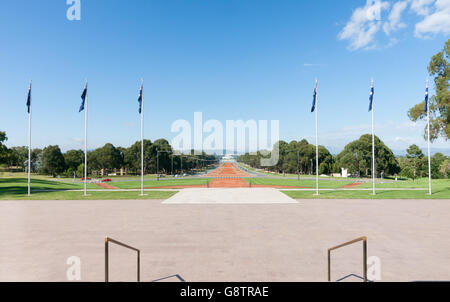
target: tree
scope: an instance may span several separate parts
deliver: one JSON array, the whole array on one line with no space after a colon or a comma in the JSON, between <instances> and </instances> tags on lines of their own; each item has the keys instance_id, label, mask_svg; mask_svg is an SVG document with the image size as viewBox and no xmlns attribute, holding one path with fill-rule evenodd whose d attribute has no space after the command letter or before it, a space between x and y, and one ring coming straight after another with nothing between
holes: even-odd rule
<instances>
[{"instance_id":1,"label":"tree","mask_svg":"<svg viewBox=\"0 0 450 302\"><path fill-rule=\"evenodd\" d=\"M441 170L442 163L448 158L443 154L438 152L433 155L431 159L431 175L433 179L438 179L443 178L445 177L445 173L442 173ZM428 175L428 174L429 173L425 174Z\"/></svg>"},{"instance_id":2,"label":"tree","mask_svg":"<svg viewBox=\"0 0 450 302\"><path fill-rule=\"evenodd\" d=\"M95 150L89 153L88 154L88 169L94 169L98 170L103 169L117 169L122 167L123 163L123 156L122 152L114 147L114 145L107 143L102 147Z\"/></svg>"},{"instance_id":3,"label":"tree","mask_svg":"<svg viewBox=\"0 0 450 302\"><path fill-rule=\"evenodd\" d=\"M127 149L124 153L124 166L131 171L137 174L141 172L141 141L137 141ZM151 157L151 153L152 141L144 139L143 144L144 142L144 172L150 171Z\"/></svg>"},{"instance_id":4,"label":"tree","mask_svg":"<svg viewBox=\"0 0 450 302\"><path fill-rule=\"evenodd\" d=\"M64 155L66 166L67 169L71 169L71 171L76 171L80 164L84 163L84 152L81 150L68 150Z\"/></svg>"},{"instance_id":5,"label":"tree","mask_svg":"<svg viewBox=\"0 0 450 302\"><path fill-rule=\"evenodd\" d=\"M9 156L8 161L9 166L11 166L20 167L24 172L28 164L28 147L23 146L21 147L14 147L10 148Z\"/></svg>"},{"instance_id":6,"label":"tree","mask_svg":"<svg viewBox=\"0 0 450 302\"><path fill-rule=\"evenodd\" d=\"M42 158L43 152L43 150L36 148L37 149L33 149L31 153L31 172L35 173L39 173L43 166Z\"/></svg>"},{"instance_id":7,"label":"tree","mask_svg":"<svg viewBox=\"0 0 450 302\"><path fill-rule=\"evenodd\" d=\"M413 174L413 179L415 180L419 171L422 173L424 161L423 163L424 156L422 152L418 146L414 144L407 149L407 156L406 154L407 160L407 164L411 167Z\"/></svg>"},{"instance_id":8,"label":"tree","mask_svg":"<svg viewBox=\"0 0 450 302\"><path fill-rule=\"evenodd\" d=\"M8 139L5 132L0 131L0 164L5 164L7 161L8 157L8 153L9 153L7 148L3 143Z\"/></svg>"},{"instance_id":9,"label":"tree","mask_svg":"<svg viewBox=\"0 0 450 302\"><path fill-rule=\"evenodd\" d=\"M440 167L440 171L446 179L447 178L448 178L450 174L450 159L447 159L443 161Z\"/></svg>"},{"instance_id":10,"label":"tree","mask_svg":"<svg viewBox=\"0 0 450 302\"><path fill-rule=\"evenodd\" d=\"M280 140L274 146L274 148L278 148L279 152L279 159L276 165L268 168L269 171L274 171L284 173L296 173L300 170L300 173L312 173L315 171L316 159L316 147L308 142L308 141L304 139L300 141L291 141L290 143ZM334 164L334 158L328 150L323 146L319 146L319 172L322 174L328 174L332 172ZM253 155L247 154L240 156L238 160L255 168L260 168L260 162L261 158L270 157L272 152L260 151Z\"/></svg>"},{"instance_id":11,"label":"tree","mask_svg":"<svg viewBox=\"0 0 450 302\"><path fill-rule=\"evenodd\" d=\"M42 169L44 173L51 175L55 178L58 173L61 173L65 171L65 164L64 157L59 147L60 146L54 145L56 146L49 146L43 149L42 162L43 166Z\"/></svg>"},{"instance_id":12,"label":"tree","mask_svg":"<svg viewBox=\"0 0 450 302\"><path fill-rule=\"evenodd\" d=\"M429 100L430 110L430 136L431 140L436 140L440 135L446 139L450 138L450 113L449 109L450 105L450 93L449 89L450 73L450 38L446 43L442 51L433 56L428 67L428 72L434 79L436 91L436 96L432 96ZM411 120L414 121L425 119L427 115L424 111L424 101L409 110L408 115ZM427 127L425 130L425 139L427 136Z\"/></svg>"},{"instance_id":13,"label":"tree","mask_svg":"<svg viewBox=\"0 0 450 302\"><path fill-rule=\"evenodd\" d=\"M336 156L336 168L347 168L352 173L358 173L367 176L372 175L372 135L368 134L363 135L357 140L350 143L345 146L343 151ZM383 172L388 175L394 175L400 171L400 167L398 162L393 153L379 138L375 136L375 158L376 172L379 173Z\"/></svg>"}]
</instances>

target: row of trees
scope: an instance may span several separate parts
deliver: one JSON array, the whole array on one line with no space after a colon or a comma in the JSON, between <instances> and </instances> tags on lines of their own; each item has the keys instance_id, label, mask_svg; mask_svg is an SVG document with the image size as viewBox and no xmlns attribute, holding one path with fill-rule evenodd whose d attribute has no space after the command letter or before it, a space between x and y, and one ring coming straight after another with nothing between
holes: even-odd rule
<instances>
[{"instance_id":1,"label":"row of trees","mask_svg":"<svg viewBox=\"0 0 450 302\"><path fill-rule=\"evenodd\" d=\"M176 155L167 140L163 139L159 139L153 142L149 140L144 140L144 173L151 174L159 173L163 174L176 173L188 173L215 163L216 157L204 153L200 155ZM141 142L139 141L127 148L121 147L116 147L109 143L100 148L88 152L88 175L100 175L102 170L105 175L112 172L116 172L121 169L126 174L141 174ZM31 172L55 176L62 175L83 177L84 171L84 151L80 150L70 150L64 153L61 150L56 144L42 149L33 149L31 155ZM28 164L28 147L13 147L9 149L2 143L7 140L5 132L0 132L0 163L10 167L14 167L21 171L26 171Z\"/></svg>"},{"instance_id":2,"label":"row of trees","mask_svg":"<svg viewBox=\"0 0 450 302\"><path fill-rule=\"evenodd\" d=\"M341 168L348 169L349 173L364 177L372 176L372 138L370 134L365 134L358 139L346 145L343 151L334 157L324 146L319 146L319 174L341 173ZM390 149L377 137L375 137L375 152L376 172L378 177L382 173L385 175L398 175L410 178L423 177L428 176L428 164L427 159L418 146L414 145L408 148L406 157L396 157ZM305 140L301 141L292 141L288 143L280 140L274 147L278 147L279 153L279 160L277 165L265 168L266 170L281 173L315 174L316 156L316 150L314 145L310 144ZM441 178L450 176L450 158L440 153L436 153L432 158L431 164L432 178ZM238 160L255 168L260 168L261 158L270 157L272 153L267 151L254 154L247 154L240 156Z\"/></svg>"}]
</instances>

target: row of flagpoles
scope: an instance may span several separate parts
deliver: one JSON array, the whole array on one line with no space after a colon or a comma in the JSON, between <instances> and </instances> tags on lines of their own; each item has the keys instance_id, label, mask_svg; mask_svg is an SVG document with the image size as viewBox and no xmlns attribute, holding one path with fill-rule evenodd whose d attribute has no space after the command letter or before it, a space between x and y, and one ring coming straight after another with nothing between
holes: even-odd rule
<instances>
[{"instance_id":1,"label":"row of flagpoles","mask_svg":"<svg viewBox=\"0 0 450 302\"><path fill-rule=\"evenodd\" d=\"M88 81L86 80L85 86L81 96L82 102L78 112L84 111L84 147L85 151L84 166L84 195L87 196L87 137L88 115ZM144 114L143 81L142 79L138 97L139 111L141 122L141 197L144 193ZM32 98L32 82L30 81L28 92L26 105L29 118L28 121L28 196L31 196L31 134ZM319 150L318 127L318 82L316 78L313 96L313 100L311 112L315 112L316 118L316 195L319 195ZM372 78L369 100L369 111L372 115L372 169L373 195L377 194L375 184L376 179L375 166L375 142L374 119L374 82ZM425 111L427 115L428 139L428 160L429 192L430 196L432 194L431 179L431 163L430 140L430 119L429 92L428 79L426 83L425 102Z\"/></svg>"},{"instance_id":2,"label":"row of flagpoles","mask_svg":"<svg viewBox=\"0 0 450 302\"><path fill-rule=\"evenodd\" d=\"M375 182L376 184L375 153L375 143L374 110L374 82L372 78L369 100L369 112L371 112L372 120L372 184L372 194L375 195L376 193L376 189ZM319 170L318 157L319 157L318 130L318 82L316 78L313 96L313 100L311 112L315 112L316 116L316 195L319 195ZM429 186L428 190L430 195L432 194L431 177L431 163L430 140L430 116L429 95L429 91L428 80L426 81L425 102L425 111L427 115L427 121L428 151L428 178Z\"/></svg>"}]
</instances>

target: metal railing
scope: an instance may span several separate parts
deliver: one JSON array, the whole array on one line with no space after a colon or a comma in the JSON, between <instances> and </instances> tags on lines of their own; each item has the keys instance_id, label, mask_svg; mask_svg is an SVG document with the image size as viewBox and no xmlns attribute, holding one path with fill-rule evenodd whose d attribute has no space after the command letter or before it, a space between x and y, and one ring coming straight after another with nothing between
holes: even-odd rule
<instances>
[{"instance_id":1,"label":"metal railing","mask_svg":"<svg viewBox=\"0 0 450 302\"><path fill-rule=\"evenodd\" d=\"M364 236L353 240L328 249L328 280L330 283L331 279L331 251L350 245L360 241L363 241L363 278L364 282L367 282L367 237Z\"/></svg>"},{"instance_id":2,"label":"metal railing","mask_svg":"<svg viewBox=\"0 0 450 302\"><path fill-rule=\"evenodd\" d=\"M140 282L140 250L108 237L105 237L105 282L109 282L109 244L110 242L115 244L126 248L137 252L137 282Z\"/></svg>"}]
</instances>

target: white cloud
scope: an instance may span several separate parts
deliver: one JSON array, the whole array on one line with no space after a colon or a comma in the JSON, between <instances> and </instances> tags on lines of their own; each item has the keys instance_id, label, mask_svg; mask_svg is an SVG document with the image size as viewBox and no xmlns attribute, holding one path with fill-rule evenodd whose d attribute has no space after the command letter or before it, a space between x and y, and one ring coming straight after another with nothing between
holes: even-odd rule
<instances>
[{"instance_id":1,"label":"white cloud","mask_svg":"<svg viewBox=\"0 0 450 302\"><path fill-rule=\"evenodd\" d=\"M426 38L432 35L441 33L446 34L450 34L450 0L404 0L394 1L392 7L389 2L378 0L370 0L365 6L356 8L349 20L338 35L338 40L349 40L349 50L368 49L376 48L376 37L381 27L386 35L390 37L387 47L391 47L397 43L397 39L391 36L394 32L406 27L406 23L402 22L402 15L409 6L412 13L423 19L415 24L415 36L421 38ZM380 17L385 10L389 13L385 21Z\"/></svg>"},{"instance_id":2,"label":"white cloud","mask_svg":"<svg viewBox=\"0 0 450 302\"><path fill-rule=\"evenodd\" d=\"M410 0L411 2L411 10L412 10L417 14L423 16L425 16L429 14L430 9L430 5L434 3L435 0Z\"/></svg>"},{"instance_id":3,"label":"white cloud","mask_svg":"<svg viewBox=\"0 0 450 302\"><path fill-rule=\"evenodd\" d=\"M388 35L393 31L395 31L406 26L407 25L401 22L401 17L403 12L407 7L407 1L399 1L393 5L393 7L389 15L388 20L383 25L383 31Z\"/></svg>"},{"instance_id":4,"label":"white cloud","mask_svg":"<svg viewBox=\"0 0 450 302\"><path fill-rule=\"evenodd\" d=\"M424 19L420 22L416 24L415 29L415 35L418 37L426 37L427 34L436 34L440 33L449 34L450 32L450 0L436 0L433 12L426 15Z\"/></svg>"},{"instance_id":5,"label":"white cloud","mask_svg":"<svg viewBox=\"0 0 450 302\"><path fill-rule=\"evenodd\" d=\"M349 48L352 50L356 50L362 48L369 48L373 47L372 42L374 41L376 33L380 30L381 23L373 17L373 6L368 3L363 7L360 7L355 10L343 30L339 33L338 38L341 40L349 40L350 42ZM378 8L380 12L389 8L389 2L380 2Z\"/></svg>"}]
</instances>

